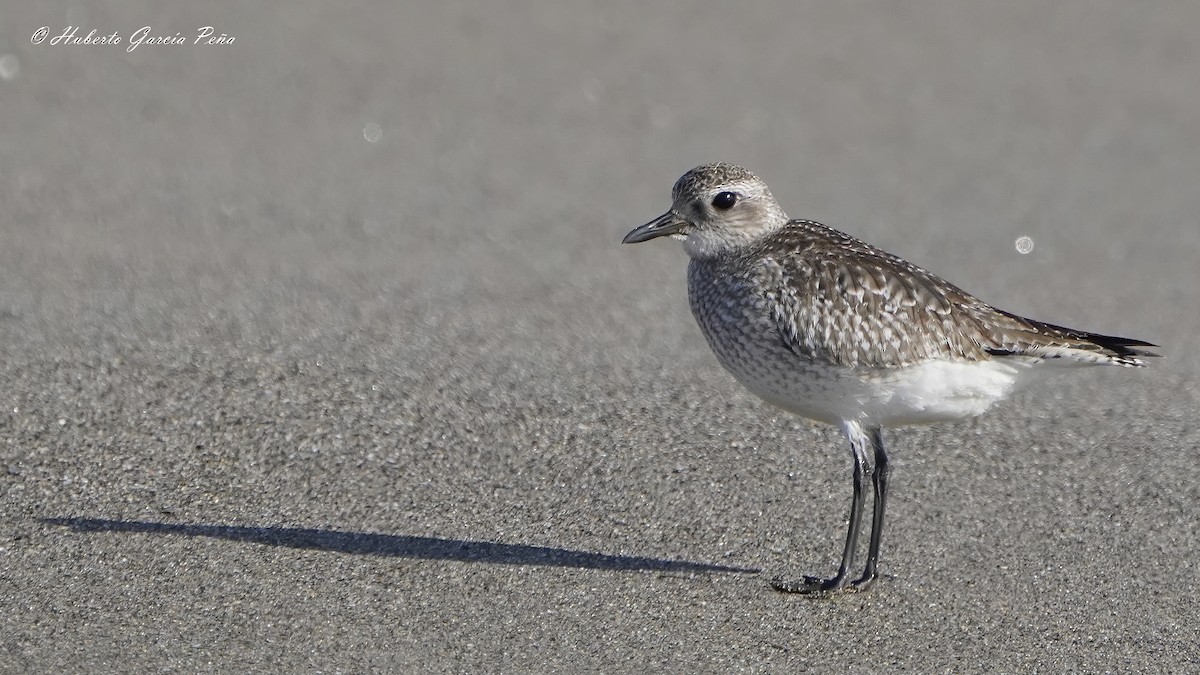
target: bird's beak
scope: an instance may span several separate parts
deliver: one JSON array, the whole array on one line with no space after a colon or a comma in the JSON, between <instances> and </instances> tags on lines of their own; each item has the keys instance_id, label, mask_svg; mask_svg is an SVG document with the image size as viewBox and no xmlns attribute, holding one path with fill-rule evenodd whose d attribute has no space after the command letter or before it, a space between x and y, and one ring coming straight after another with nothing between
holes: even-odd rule
<instances>
[{"instance_id":1,"label":"bird's beak","mask_svg":"<svg viewBox=\"0 0 1200 675\"><path fill-rule=\"evenodd\" d=\"M624 244L644 242L656 238L677 233L688 224L675 210L670 210L652 221L641 226L629 232L622 240Z\"/></svg>"}]
</instances>

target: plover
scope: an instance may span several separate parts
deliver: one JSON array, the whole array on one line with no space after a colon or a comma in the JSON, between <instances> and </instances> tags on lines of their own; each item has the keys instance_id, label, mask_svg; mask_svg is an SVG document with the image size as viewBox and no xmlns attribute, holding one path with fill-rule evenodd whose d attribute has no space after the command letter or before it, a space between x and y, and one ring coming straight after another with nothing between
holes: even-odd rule
<instances>
[{"instance_id":1,"label":"plover","mask_svg":"<svg viewBox=\"0 0 1200 675\"><path fill-rule=\"evenodd\" d=\"M681 240L689 258L688 285L691 310L719 362L753 393L791 413L840 427L853 452L852 497L842 561L834 577L773 578L776 590L823 595L868 588L876 581L890 469L881 427L954 420L981 414L1024 382L1057 367L1094 365L1141 366L1156 345L1139 340L1096 334L1024 318L989 305L926 270L818 222L789 219L761 179L741 166L718 162L690 170L673 185L671 210L626 234L622 243L637 243L668 235ZM861 575L853 579L857 541L865 503L865 476L872 463L873 513L867 558Z\"/></svg>"}]
</instances>

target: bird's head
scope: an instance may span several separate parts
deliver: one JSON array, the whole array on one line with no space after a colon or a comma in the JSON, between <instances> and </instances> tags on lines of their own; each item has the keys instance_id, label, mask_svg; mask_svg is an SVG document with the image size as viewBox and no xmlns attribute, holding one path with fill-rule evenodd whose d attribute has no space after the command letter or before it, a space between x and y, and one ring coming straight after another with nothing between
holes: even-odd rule
<instances>
[{"instance_id":1,"label":"bird's head","mask_svg":"<svg viewBox=\"0 0 1200 675\"><path fill-rule=\"evenodd\" d=\"M675 184L672 191L672 208L656 219L629 232L622 243L637 243L667 235L683 240L685 249L692 258L708 257L748 245L784 225L788 218L763 181L745 168L730 163L715 163L701 166L688 171Z\"/></svg>"}]
</instances>

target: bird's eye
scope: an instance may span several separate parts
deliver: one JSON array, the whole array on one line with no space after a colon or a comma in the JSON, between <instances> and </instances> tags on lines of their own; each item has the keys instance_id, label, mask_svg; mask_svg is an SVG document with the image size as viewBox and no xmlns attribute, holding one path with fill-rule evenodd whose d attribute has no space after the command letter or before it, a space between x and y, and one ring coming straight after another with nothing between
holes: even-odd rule
<instances>
[{"instance_id":1,"label":"bird's eye","mask_svg":"<svg viewBox=\"0 0 1200 675\"><path fill-rule=\"evenodd\" d=\"M713 207L722 210L727 210L733 207L737 201L738 197L737 193L725 191L727 192L721 192L714 196L711 203Z\"/></svg>"}]
</instances>

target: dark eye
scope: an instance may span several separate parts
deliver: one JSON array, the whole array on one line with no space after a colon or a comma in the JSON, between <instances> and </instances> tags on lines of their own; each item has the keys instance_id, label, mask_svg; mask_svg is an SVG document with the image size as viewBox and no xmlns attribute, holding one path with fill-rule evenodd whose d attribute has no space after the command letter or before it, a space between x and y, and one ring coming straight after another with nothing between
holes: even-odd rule
<instances>
[{"instance_id":1,"label":"dark eye","mask_svg":"<svg viewBox=\"0 0 1200 675\"><path fill-rule=\"evenodd\" d=\"M712 206L721 210L727 210L733 207L737 201L738 197L736 193L727 191L719 193L712 198Z\"/></svg>"}]
</instances>

